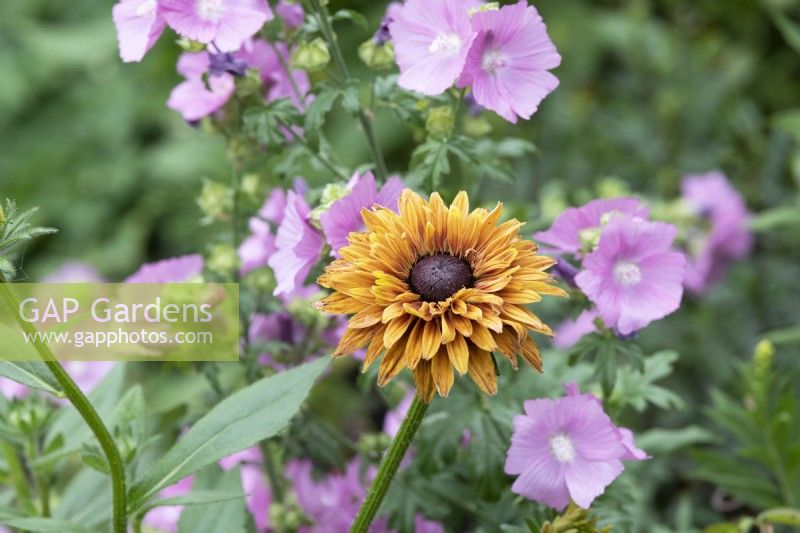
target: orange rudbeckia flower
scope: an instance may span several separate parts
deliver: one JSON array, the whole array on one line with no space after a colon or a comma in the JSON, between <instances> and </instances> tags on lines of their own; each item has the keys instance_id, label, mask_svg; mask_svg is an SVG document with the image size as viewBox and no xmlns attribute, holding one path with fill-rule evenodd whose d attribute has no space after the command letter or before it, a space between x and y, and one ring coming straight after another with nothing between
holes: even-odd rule
<instances>
[{"instance_id":1,"label":"orange rudbeckia flower","mask_svg":"<svg viewBox=\"0 0 800 533\"><path fill-rule=\"evenodd\" d=\"M516 370L518 354L541 373L542 365L539 349L529 335L529 330L552 336L552 330L524 305L541 301L543 295L567 296L564 290L555 286L546 270L556 263L555 259L537 254L537 244L519 237L520 222L514 219L498 224L503 209L500 203L491 211L479 208L470 212L467 194L461 191L448 208L436 192L426 201L408 188L399 199L399 213L383 207L361 210L367 231L348 235L349 245L339 250L341 258L332 262L318 281L324 287L333 289L333 293L315 304L317 308L331 313L352 314L346 330L333 355L337 358L367 346L364 371L383 354L379 367L378 384L383 386L405 368L412 370L419 397L428 403L437 391L442 396L447 396L454 382L454 370L462 375L467 373L481 390L493 396L498 388L492 352L498 352L507 358Z\"/></svg>"}]
</instances>

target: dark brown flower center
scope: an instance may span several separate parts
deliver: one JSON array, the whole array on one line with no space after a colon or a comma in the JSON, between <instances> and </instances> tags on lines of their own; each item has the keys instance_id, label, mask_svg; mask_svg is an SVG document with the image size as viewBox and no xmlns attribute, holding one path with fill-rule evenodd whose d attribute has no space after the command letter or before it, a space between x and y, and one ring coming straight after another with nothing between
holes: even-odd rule
<instances>
[{"instance_id":1,"label":"dark brown flower center","mask_svg":"<svg viewBox=\"0 0 800 533\"><path fill-rule=\"evenodd\" d=\"M473 286L473 278L471 266L465 259L447 254L435 254L421 259L412 267L409 278L409 283L412 291L419 295L423 301L432 302L445 300L463 288Z\"/></svg>"}]
</instances>

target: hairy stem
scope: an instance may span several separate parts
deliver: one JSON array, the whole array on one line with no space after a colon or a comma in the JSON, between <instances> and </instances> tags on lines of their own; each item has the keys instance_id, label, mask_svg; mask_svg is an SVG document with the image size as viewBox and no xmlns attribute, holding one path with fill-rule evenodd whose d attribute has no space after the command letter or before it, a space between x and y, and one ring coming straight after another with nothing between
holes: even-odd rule
<instances>
[{"instance_id":1,"label":"hairy stem","mask_svg":"<svg viewBox=\"0 0 800 533\"><path fill-rule=\"evenodd\" d=\"M378 472L360 509L351 529L351 533L366 533L375 517L397 471L401 462L407 451L418 429L429 405L415 397L406 415L381 464Z\"/></svg>"},{"instance_id":2,"label":"hairy stem","mask_svg":"<svg viewBox=\"0 0 800 533\"><path fill-rule=\"evenodd\" d=\"M18 313L19 302L8 284L4 279L0 279L0 293L20 326L24 330L28 333L33 340L33 344L39 355L60 385L65 395L87 424L97 439L108 463L112 482L113 512L113 525L115 533L125 533L127 529L127 514L126 485L124 464L118 449L110 432L92 404L59 363L48 346L34 335L36 331L32 324L23 320Z\"/></svg>"}]
</instances>

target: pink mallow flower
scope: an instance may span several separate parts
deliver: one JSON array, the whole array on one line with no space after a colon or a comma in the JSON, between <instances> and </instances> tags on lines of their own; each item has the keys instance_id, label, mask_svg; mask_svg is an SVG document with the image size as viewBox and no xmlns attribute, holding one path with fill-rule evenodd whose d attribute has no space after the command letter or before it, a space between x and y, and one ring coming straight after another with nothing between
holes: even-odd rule
<instances>
[{"instance_id":1,"label":"pink mallow flower","mask_svg":"<svg viewBox=\"0 0 800 533\"><path fill-rule=\"evenodd\" d=\"M175 283L188 282L201 276L204 266L204 261L201 255L191 254L167 259L152 263L143 264L137 271L125 280L126 283Z\"/></svg>"},{"instance_id":2,"label":"pink mallow flower","mask_svg":"<svg viewBox=\"0 0 800 533\"><path fill-rule=\"evenodd\" d=\"M267 266L268 260L275 251L275 237L272 231L270 223L278 225L283 221L286 204L286 191L281 188L274 188L269 195L256 215L249 220L250 233L244 240L237 251L241 262L241 275L245 275L253 270ZM302 179L296 179L293 190L302 195L308 187Z\"/></svg>"},{"instance_id":3,"label":"pink mallow flower","mask_svg":"<svg viewBox=\"0 0 800 533\"><path fill-rule=\"evenodd\" d=\"M101 283L106 281L96 268L89 264L78 261L68 261L53 271L42 279L42 283Z\"/></svg>"},{"instance_id":4,"label":"pink mallow flower","mask_svg":"<svg viewBox=\"0 0 800 533\"><path fill-rule=\"evenodd\" d=\"M567 395L559 400L545 399L524 401L524 414L515 416L513 422L514 428L505 464L505 473L518 476L512 486L514 492L562 511L572 499L581 508L587 508L624 469L622 460L641 460L648 456L634 445L631 431L615 426L603 409L598 399L590 394L580 394L575 384L566 385Z\"/></svg>"},{"instance_id":5,"label":"pink mallow flower","mask_svg":"<svg viewBox=\"0 0 800 533\"><path fill-rule=\"evenodd\" d=\"M286 26L292 28L296 28L302 26L304 21L304 10L299 0L294 0L290 1L286 0L278 0L275 10L277 14L283 21Z\"/></svg>"},{"instance_id":6,"label":"pink mallow flower","mask_svg":"<svg viewBox=\"0 0 800 533\"><path fill-rule=\"evenodd\" d=\"M599 315L597 309L593 307L583 311L574 319L569 319L562 323L556 328L552 343L554 347L561 349L567 349L573 346L584 336L596 330L594 322Z\"/></svg>"},{"instance_id":7,"label":"pink mallow flower","mask_svg":"<svg viewBox=\"0 0 800 533\"><path fill-rule=\"evenodd\" d=\"M397 211L397 204L400 194L405 187L401 179L397 177L390 177L379 191L377 188L374 176L370 171L362 175L355 173L347 185L350 193L336 201L320 217L320 222L327 241L332 249L332 255L338 258L338 249L348 245L348 235L352 232L364 231L364 223L360 210L378 205Z\"/></svg>"},{"instance_id":8,"label":"pink mallow flower","mask_svg":"<svg viewBox=\"0 0 800 533\"><path fill-rule=\"evenodd\" d=\"M284 64L289 65L291 54L285 43L279 42L274 43L274 47L262 39L253 39L245 42L240 50L236 53L236 57L244 61L250 67L258 69L261 79L266 91L265 96L268 102L283 98L290 98L297 109L302 110L310 97L307 95L310 89L310 82L307 74L301 70L284 68Z\"/></svg>"},{"instance_id":9,"label":"pink mallow flower","mask_svg":"<svg viewBox=\"0 0 800 533\"><path fill-rule=\"evenodd\" d=\"M120 56L124 62L139 62L160 37L165 26L165 21L160 9L159 1L155 0L122 0L112 7L112 14L117 33Z\"/></svg>"},{"instance_id":10,"label":"pink mallow flower","mask_svg":"<svg viewBox=\"0 0 800 533\"><path fill-rule=\"evenodd\" d=\"M203 75L209 72L210 60L208 52L187 52L180 55L178 62L177 69L186 79L173 89L167 102L168 107L180 113L186 121L194 122L217 111L223 107L234 93L235 89L234 76L226 71L207 75L207 85Z\"/></svg>"},{"instance_id":11,"label":"pink mallow flower","mask_svg":"<svg viewBox=\"0 0 800 533\"><path fill-rule=\"evenodd\" d=\"M223 52L232 52L237 50L245 40L257 33L265 23L271 20L274 16L266 0L160 0L163 15L168 25L180 35L202 43L212 43L216 50Z\"/></svg>"},{"instance_id":12,"label":"pink mallow flower","mask_svg":"<svg viewBox=\"0 0 800 533\"><path fill-rule=\"evenodd\" d=\"M475 32L472 28L468 11L472 3L466 0L408 0L403 6L393 12L394 19L388 27L395 46L396 57L400 70L398 83L402 88L419 92L426 95L439 95L454 84L463 70L470 48L475 37Z\"/></svg>"},{"instance_id":13,"label":"pink mallow flower","mask_svg":"<svg viewBox=\"0 0 800 533\"><path fill-rule=\"evenodd\" d=\"M328 317L324 324L319 324L319 330L311 330L308 325L301 322L288 310L272 311L267 314L257 313L253 315L248 332L248 341L254 345L277 341L292 347L281 359L277 354L266 351L260 355L259 362L274 369L280 370L300 364L312 358L321 356L337 345L347 325L347 319L340 315ZM321 288L313 284L279 296L285 308L291 308L298 304L304 308L308 308L308 302L319 296ZM311 334L315 335L315 351L308 350L308 341ZM354 356L363 358L363 349Z\"/></svg>"},{"instance_id":14,"label":"pink mallow flower","mask_svg":"<svg viewBox=\"0 0 800 533\"><path fill-rule=\"evenodd\" d=\"M250 234L243 241L238 250L238 254L241 262L240 273L244 275L258 268L265 266L269 258L275 251L274 237L271 230L269 223L258 217L252 217L249 221Z\"/></svg>"},{"instance_id":15,"label":"pink mallow flower","mask_svg":"<svg viewBox=\"0 0 800 533\"><path fill-rule=\"evenodd\" d=\"M333 473L321 478L315 478L312 474L312 464L306 460L293 460L288 463L285 472L285 477L292 483L298 503L305 515L314 523L310 526L301 526L299 533L340 533L349 530L366 495L366 488L375 476L377 470L373 467L367 468L365 476L361 476L362 467L358 460L351 461L344 473ZM371 524L370 533L388 533L388 521L384 518L380 517Z\"/></svg>"},{"instance_id":16,"label":"pink mallow flower","mask_svg":"<svg viewBox=\"0 0 800 533\"><path fill-rule=\"evenodd\" d=\"M676 232L675 226L661 222L653 222L630 216L614 216L602 230L597 248L582 259L583 270L576 275L575 280L577 285L595 305L606 326L613 328L622 335L627 335L645 327L651 322L664 317L678 309L682 298L686 259L683 254L671 249Z\"/></svg>"},{"instance_id":17,"label":"pink mallow flower","mask_svg":"<svg viewBox=\"0 0 800 533\"><path fill-rule=\"evenodd\" d=\"M289 293L302 286L311 269L319 260L325 242L320 232L310 224L309 219L311 210L304 198L293 190L288 190L286 200L286 212L278 229L275 241L276 250L268 260L268 264L273 270L278 284L273 294L277 295Z\"/></svg>"},{"instance_id":18,"label":"pink mallow flower","mask_svg":"<svg viewBox=\"0 0 800 533\"><path fill-rule=\"evenodd\" d=\"M115 361L63 361L62 365L81 390L86 393L90 392L107 376L116 365ZM68 403L65 398L62 403Z\"/></svg>"},{"instance_id":19,"label":"pink mallow flower","mask_svg":"<svg viewBox=\"0 0 800 533\"><path fill-rule=\"evenodd\" d=\"M477 35L470 49L462 72L456 84L460 87L472 86L472 92L477 103L493 111L514 124L518 117L528 120L538 108L541 101L558 86L558 79L547 71L560 65L561 57L549 37L545 25L536 9L523 0L516 4L504 6L498 10L479 11L472 16L472 26Z\"/></svg>"},{"instance_id":20,"label":"pink mallow flower","mask_svg":"<svg viewBox=\"0 0 800 533\"><path fill-rule=\"evenodd\" d=\"M143 523L153 529L166 533L177 533L179 518L185 506L177 506L159 506L154 508L145 514ZM159 498L163 499L186 495L191 492L194 481L194 476L189 476L174 484L164 488L159 493Z\"/></svg>"},{"instance_id":21,"label":"pink mallow flower","mask_svg":"<svg viewBox=\"0 0 800 533\"><path fill-rule=\"evenodd\" d=\"M753 239L747 225L750 216L740 193L732 187L725 175L719 171L713 171L705 174L685 176L682 185L682 197L684 202L695 215L708 223L709 229L699 230L687 235L689 258L685 284L688 289L697 293L702 292L723 278L730 264L746 256L752 247Z\"/></svg>"},{"instance_id":22,"label":"pink mallow flower","mask_svg":"<svg viewBox=\"0 0 800 533\"><path fill-rule=\"evenodd\" d=\"M0 394L7 399L24 398L30 394L30 389L26 386L11 379L0 376Z\"/></svg>"},{"instance_id":23,"label":"pink mallow flower","mask_svg":"<svg viewBox=\"0 0 800 533\"><path fill-rule=\"evenodd\" d=\"M593 200L578 208L569 208L556 218L548 230L535 233L534 239L543 245L541 249L560 255L564 254L579 256L583 253L593 249L602 228L614 215L625 214L644 218L648 218L648 208L635 198L615 198L613 199L599 199Z\"/></svg>"},{"instance_id":24,"label":"pink mallow flower","mask_svg":"<svg viewBox=\"0 0 800 533\"><path fill-rule=\"evenodd\" d=\"M254 520L257 531L269 531L269 515L268 511L272 500L270 489L265 478L262 466L262 453L258 447L252 447L224 458L217 463L224 470L230 470L239 464L242 488L246 496L246 505Z\"/></svg>"}]
</instances>

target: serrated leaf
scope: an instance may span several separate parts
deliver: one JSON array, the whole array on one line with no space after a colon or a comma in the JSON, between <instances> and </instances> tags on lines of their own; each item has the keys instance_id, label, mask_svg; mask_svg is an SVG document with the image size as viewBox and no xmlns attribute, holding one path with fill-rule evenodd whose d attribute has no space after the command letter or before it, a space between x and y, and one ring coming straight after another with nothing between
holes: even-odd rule
<instances>
[{"instance_id":1,"label":"serrated leaf","mask_svg":"<svg viewBox=\"0 0 800 533\"><path fill-rule=\"evenodd\" d=\"M622 367L618 371L611 399L621 405L630 405L639 412L643 411L649 403L664 409L672 407L680 409L683 405L681 398L671 391L654 383L671 374L674 361L678 359L678 354L671 351L662 351L644 358L644 365L641 372L629 367Z\"/></svg>"},{"instance_id":2,"label":"serrated leaf","mask_svg":"<svg viewBox=\"0 0 800 533\"><path fill-rule=\"evenodd\" d=\"M305 117L304 128L308 135L316 132L321 129L325 122L325 116L332 108L336 101L342 94L339 89L331 87L325 87L324 89L316 93L313 102L306 108Z\"/></svg>"},{"instance_id":3,"label":"serrated leaf","mask_svg":"<svg viewBox=\"0 0 800 533\"><path fill-rule=\"evenodd\" d=\"M154 465L131 487L129 495L131 509L135 510L142 507L153 495L163 488L226 456L242 450L276 434L284 428L299 409L315 381L329 363L329 358L323 357L315 361L261 380L239 391L221 402L193 425L191 429Z\"/></svg>"}]
</instances>

